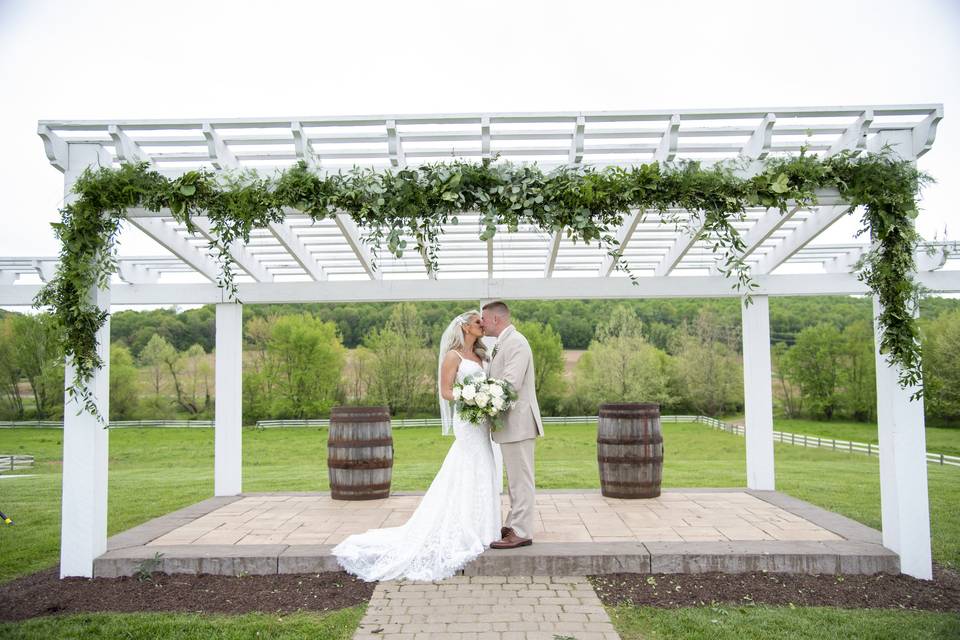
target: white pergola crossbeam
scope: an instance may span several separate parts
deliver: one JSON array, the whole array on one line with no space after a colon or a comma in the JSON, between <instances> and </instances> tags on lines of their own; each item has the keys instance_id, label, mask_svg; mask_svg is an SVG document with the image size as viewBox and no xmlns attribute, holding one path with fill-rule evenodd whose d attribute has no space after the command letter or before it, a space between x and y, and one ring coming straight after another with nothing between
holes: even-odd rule
<instances>
[{"instance_id":1,"label":"white pergola crossbeam","mask_svg":"<svg viewBox=\"0 0 960 640\"><path fill-rule=\"evenodd\" d=\"M270 222L268 227L272 234L289 253L306 273L315 281L322 281L327 279L327 275L314 257L293 230L287 222L280 223Z\"/></svg>"},{"instance_id":2,"label":"white pergola crossbeam","mask_svg":"<svg viewBox=\"0 0 960 640\"><path fill-rule=\"evenodd\" d=\"M382 278L381 274L375 270L373 256L368 246L362 242L359 231L355 223L347 214L341 213L336 213L334 219L345 240L355 255L364 271L370 278L376 280Z\"/></svg>"},{"instance_id":3,"label":"white pergola crossbeam","mask_svg":"<svg viewBox=\"0 0 960 640\"><path fill-rule=\"evenodd\" d=\"M127 219L136 227L212 282L216 283L219 276L219 270L215 263L205 254L201 252L188 242L186 238L175 231L162 220L158 218L132 217Z\"/></svg>"},{"instance_id":4,"label":"white pergola crossbeam","mask_svg":"<svg viewBox=\"0 0 960 640\"><path fill-rule=\"evenodd\" d=\"M227 247L231 259L244 271L259 282L272 282L274 278L263 266L256 257L246 249L240 240L236 240ZM219 239L213 229L210 220L204 217L194 217L191 222L199 229L200 233L210 241L219 243Z\"/></svg>"},{"instance_id":5,"label":"white pergola crossbeam","mask_svg":"<svg viewBox=\"0 0 960 640\"><path fill-rule=\"evenodd\" d=\"M752 269L753 274L765 274L770 273L782 264L847 212L849 207L845 205L836 205L819 208L773 249L760 259Z\"/></svg>"}]
</instances>

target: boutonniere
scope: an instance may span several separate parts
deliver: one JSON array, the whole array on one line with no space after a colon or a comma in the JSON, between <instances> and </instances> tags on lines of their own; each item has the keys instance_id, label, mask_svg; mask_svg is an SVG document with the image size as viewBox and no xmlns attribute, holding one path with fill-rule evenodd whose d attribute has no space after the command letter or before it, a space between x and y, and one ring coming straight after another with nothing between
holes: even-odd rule
<instances>
[{"instance_id":1,"label":"boutonniere","mask_svg":"<svg viewBox=\"0 0 960 640\"><path fill-rule=\"evenodd\" d=\"M497 354L499 349L499 344L496 344L493 348L492 352L491 353L491 360L496 357Z\"/></svg>"}]
</instances>

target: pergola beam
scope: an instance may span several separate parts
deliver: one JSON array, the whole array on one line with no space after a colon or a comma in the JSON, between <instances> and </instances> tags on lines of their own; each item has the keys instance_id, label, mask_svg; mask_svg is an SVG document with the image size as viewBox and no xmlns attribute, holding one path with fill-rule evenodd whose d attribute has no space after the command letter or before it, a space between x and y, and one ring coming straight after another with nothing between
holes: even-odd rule
<instances>
[{"instance_id":1,"label":"pergola beam","mask_svg":"<svg viewBox=\"0 0 960 640\"><path fill-rule=\"evenodd\" d=\"M624 260L622 253L626 250L638 224L643 220L643 214L641 211L632 211L627 217L616 233L616 237L618 244L618 250L621 254L620 261ZM610 276L614 269L614 258L608 254L604 256L599 272L600 277Z\"/></svg>"},{"instance_id":2,"label":"pergola beam","mask_svg":"<svg viewBox=\"0 0 960 640\"><path fill-rule=\"evenodd\" d=\"M548 278L552 277L556 264L560 244L562 237L562 230L555 230L551 235L544 263L544 277Z\"/></svg>"},{"instance_id":3,"label":"pergola beam","mask_svg":"<svg viewBox=\"0 0 960 640\"><path fill-rule=\"evenodd\" d=\"M232 260L244 271L259 282L272 282L275 278L264 267L255 256L248 251L239 240L235 240L226 248ZM199 229L200 233L210 241L220 243L219 238L213 229L209 218L201 217L194 217L191 222Z\"/></svg>"},{"instance_id":4,"label":"pergola beam","mask_svg":"<svg viewBox=\"0 0 960 640\"><path fill-rule=\"evenodd\" d=\"M655 270L655 276L668 276L698 240L703 232L704 220L703 214L691 211L688 229L682 230Z\"/></svg>"},{"instance_id":5,"label":"pergola beam","mask_svg":"<svg viewBox=\"0 0 960 640\"><path fill-rule=\"evenodd\" d=\"M794 229L792 233L762 258L757 263L751 270L753 274L767 274L772 272L846 213L849 207L845 205L819 207L812 215Z\"/></svg>"},{"instance_id":6,"label":"pergola beam","mask_svg":"<svg viewBox=\"0 0 960 640\"><path fill-rule=\"evenodd\" d=\"M235 168L239 166L239 162L236 156L224 142L220 135L210 123L203 123L201 129L207 144L209 157L216 168L221 169Z\"/></svg>"},{"instance_id":7,"label":"pergola beam","mask_svg":"<svg viewBox=\"0 0 960 640\"><path fill-rule=\"evenodd\" d=\"M679 141L679 130L681 119L679 114L673 114L670 118L665 131L656 150L654 157L656 161L665 162L673 161L677 153Z\"/></svg>"},{"instance_id":8,"label":"pergola beam","mask_svg":"<svg viewBox=\"0 0 960 640\"><path fill-rule=\"evenodd\" d=\"M217 283L219 272L217 265L206 255L198 250L186 240L186 238L175 231L159 218L139 217L128 217L129 222L212 282Z\"/></svg>"},{"instance_id":9,"label":"pergola beam","mask_svg":"<svg viewBox=\"0 0 960 640\"><path fill-rule=\"evenodd\" d=\"M388 139L388 151L391 165L398 168L406 166L406 161L399 133L398 132L396 120L391 119L386 121L386 128Z\"/></svg>"},{"instance_id":10,"label":"pergola beam","mask_svg":"<svg viewBox=\"0 0 960 640\"><path fill-rule=\"evenodd\" d=\"M472 300L494 297L508 299L580 299L586 296L598 299L639 298L740 298L744 293L735 289L728 278L721 276L638 277L635 285L629 278L573 277L551 278L533 277L440 279L434 280L410 279L357 280L316 282L237 283L238 295L245 303L375 302L382 301L453 300ZM784 296L867 295L870 289L852 273L756 275L754 295ZM150 304L205 304L223 302L223 291L215 284L193 283L138 285L112 284L111 289L112 303L127 305ZM960 294L960 271L941 270L917 273L917 281L932 292ZM31 305L40 285L21 284L17 285L0 285L0 306Z\"/></svg>"},{"instance_id":11,"label":"pergola beam","mask_svg":"<svg viewBox=\"0 0 960 640\"><path fill-rule=\"evenodd\" d=\"M378 280L382 278L381 274L375 270L372 253L367 245L362 242L359 231L355 223L347 214L341 213L336 213L334 219L344 238L358 260L362 268L372 280Z\"/></svg>"},{"instance_id":12,"label":"pergola beam","mask_svg":"<svg viewBox=\"0 0 960 640\"><path fill-rule=\"evenodd\" d=\"M270 222L268 228L281 245L294 259L314 281L322 281L327 279L327 275L314 257L300 239L293 231L289 224L285 222L280 223Z\"/></svg>"}]
</instances>

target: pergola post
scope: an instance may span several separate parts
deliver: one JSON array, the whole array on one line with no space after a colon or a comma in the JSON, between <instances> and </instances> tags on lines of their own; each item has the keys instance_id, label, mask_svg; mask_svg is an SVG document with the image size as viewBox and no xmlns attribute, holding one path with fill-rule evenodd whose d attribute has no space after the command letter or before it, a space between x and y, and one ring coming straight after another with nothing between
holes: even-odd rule
<instances>
[{"instance_id":1,"label":"pergola post","mask_svg":"<svg viewBox=\"0 0 960 640\"><path fill-rule=\"evenodd\" d=\"M84 407L67 395L64 402L64 416L62 484L60 577L93 577L93 560L105 552L107 547L108 447L108 430ZM65 172L65 203L75 199L72 190L73 184L86 167L111 166L111 158L100 145L73 144L68 146L67 165ZM105 420L109 420L110 317L96 334L98 354L104 366L96 370L88 384L98 410ZM110 289L93 286L88 292L89 300L102 310L110 312ZM74 368L70 357L65 361L65 387L70 387L74 378Z\"/></svg>"},{"instance_id":2,"label":"pergola post","mask_svg":"<svg viewBox=\"0 0 960 640\"><path fill-rule=\"evenodd\" d=\"M917 387L901 388L899 381L901 368L890 364L886 355L879 352L880 336L877 319L882 311L881 303L873 298L880 474L882 538L884 546L900 555L901 572L922 579L932 579L932 563L925 432L924 404L922 399L910 400ZM879 132L874 149L887 145L902 158L914 160L914 138L910 130Z\"/></svg>"},{"instance_id":3,"label":"pergola post","mask_svg":"<svg viewBox=\"0 0 960 640\"><path fill-rule=\"evenodd\" d=\"M215 391L215 483L214 492L216 496L235 496L242 492L242 306L237 303L221 303L216 305Z\"/></svg>"},{"instance_id":4,"label":"pergola post","mask_svg":"<svg viewBox=\"0 0 960 640\"><path fill-rule=\"evenodd\" d=\"M749 306L742 302L743 353L744 358L745 435L747 483L748 488L758 490L775 490L775 475L773 437L771 365L768 297L764 295L754 295Z\"/></svg>"}]
</instances>

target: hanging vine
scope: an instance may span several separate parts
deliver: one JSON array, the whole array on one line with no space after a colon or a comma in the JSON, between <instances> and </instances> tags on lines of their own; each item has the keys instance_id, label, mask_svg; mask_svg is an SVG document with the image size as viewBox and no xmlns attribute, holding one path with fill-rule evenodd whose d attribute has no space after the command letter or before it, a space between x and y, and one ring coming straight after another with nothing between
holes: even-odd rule
<instances>
[{"instance_id":1,"label":"hanging vine","mask_svg":"<svg viewBox=\"0 0 960 640\"><path fill-rule=\"evenodd\" d=\"M746 208L760 206L786 213L788 206L816 206L818 189L836 188L852 210L862 206L861 233L868 233L874 245L858 275L881 301L881 348L900 369L902 386L920 382L920 349L913 309L920 291L911 277L919 237L914 228L919 190L930 178L886 150L875 154L841 153L826 159L807 155L766 160L760 173L742 178L740 162L720 163L707 167L690 160L667 165L654 162L628 168L564 166L545 174L538 166L489 161L474 163L459 161L386 171L358 168L345 173L319 175L302 162L269 179L250 172L235 174L192 171L170 180L143 163L87 171L73 184L77 199L61 209L61 221L52 225L61 245L58 273L36 295L34 307L49 307L65 328L63 348L73 363L74 378L67 394L104 423L87 384L103 363L97 353L96 333L108 316L88 298L92 285L106 286L117 268L116 237L128 209L138 207L156 212L166 209L193 233L195 215L209 218L214 239L207 244L220 269L217 284L238 301L229 248L233 242L248 242L251 231L284 220L284 211L293 207L318 221L346 212L365 233L364 240L376 260L383 248L398 257L408 250L422 251L432 270L439 270L437 251L443 224L457 224L460 211L480 212L479 240L492 239L500 226L515 232L524 223L548 233L561 232L575 242L598 243L613 257L614 266L636 279L622 259L615 233L631 210L658 210L664 223L711 241L722 271L745 296L756 286L743 255L746 246L733 223L744 220Z\"/></svg>"}]
</instances>

